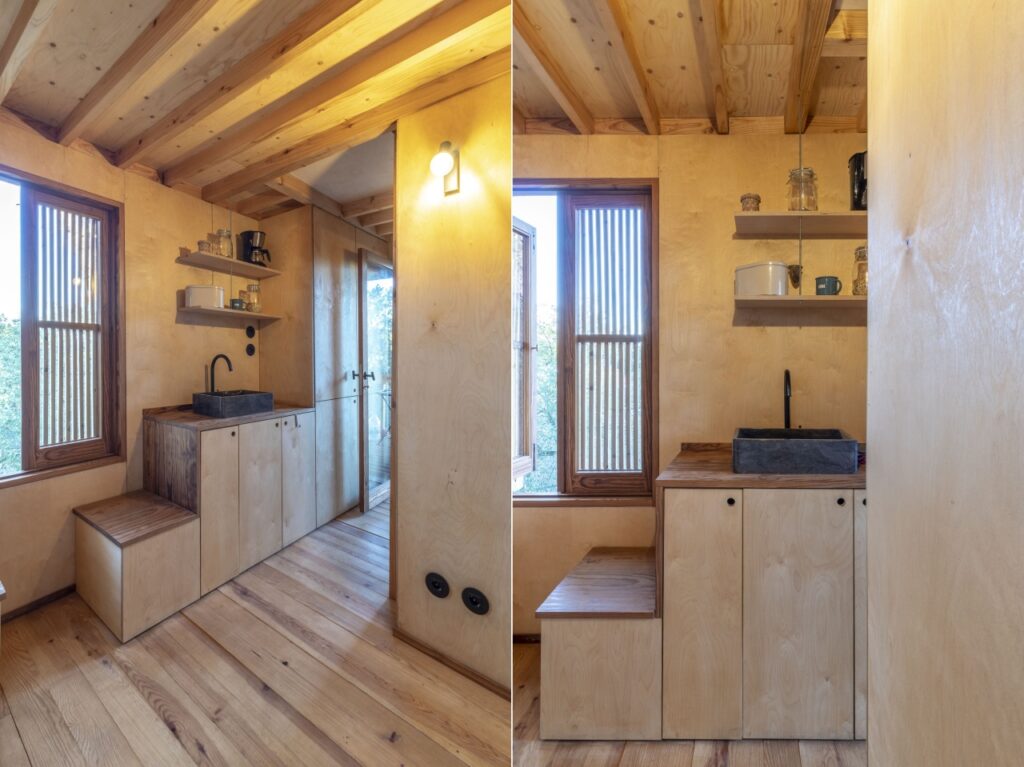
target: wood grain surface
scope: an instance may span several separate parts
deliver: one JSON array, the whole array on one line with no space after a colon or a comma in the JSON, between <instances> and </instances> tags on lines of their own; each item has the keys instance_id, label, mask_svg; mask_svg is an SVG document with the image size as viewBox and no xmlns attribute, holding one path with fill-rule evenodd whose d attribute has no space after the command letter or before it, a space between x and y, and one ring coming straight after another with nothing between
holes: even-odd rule
<instances>
[{"instance_id":1,"label":"wood grain surface","mask_svg":"<svg viewBox=\"0 0 1024 767\"><path fill-rule=\"evenodd\" d=\"M863 489L866 485L866 468L862 465L857 474L843 475L796 475L739 474L732 472L732 452L730 443L708 444L683 443L679 454L657 478L656 485L665 488L717 488L810 489L818 488Z\"/></svg>"},{"instance_id":2,"label":"wood grain surface","mask_svg":"<svg viewBox=\"0 0 1024 767\"><path fill-rule=\"evenodd\" d=\"M119 546L123 547L196 519L194 513L166 499L146 491L136 491L122 496L114 497L77 507L73 510L76 515Z\"/></svg>"},{"instance_id":3,"label":"wood grain surface","mask_svg":"<svg viewBox=\"0 0 1024 767\"><path fill-rule=\"evenodd\" d=\"M242 416L226 418L216 418L200 415L193 412L189 404L172 407L148 409L143 411L144 419L173 425L200 431L227 427L310 412L313 408L307 407L276 407L271 411Z\"/></svg>"},{"instance_id":4,"label":"wood grain surface","mask_svg":"<svg viewBox=\"0 0 1024 767\"><path fill-rule=\"evenodd\" d=\"M558 585L536 611L537 618L652 618L655 614L656 579L654 548L593 548L584 558Z\"/></svg>"}]
</instances>

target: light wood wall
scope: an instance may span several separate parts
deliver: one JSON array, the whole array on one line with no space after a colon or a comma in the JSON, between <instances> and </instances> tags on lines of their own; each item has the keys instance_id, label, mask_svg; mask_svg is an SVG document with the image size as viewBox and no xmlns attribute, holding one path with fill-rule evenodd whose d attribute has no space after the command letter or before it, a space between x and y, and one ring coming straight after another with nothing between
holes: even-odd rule
<instances>
[{"instance_id":1,"label":"light wood wall","mask_svg":"<svg viewBox=\"0 0 1024 767\"><path fill-rule=\"evenodd\" d=\"M9 593L5 608L10 611L74 583L72 507L142 486L141 412L144 408L183 403L206 386L205 367L216 352L229 354L236 372L219 371L221 384L239 388L259 388L258 356L246 357L244 329L234 326L220 327L180 324L176 321L176 288L215 281L229 291L244 288L244 282L175 264L179 247L190 246L217 227L229 226L236 231L255 227L255 222L161 185L138 175L118 170L101 158L76 148L65 148L48 141L23 126L8 113L0 110L0 164L124 204L126 305L127 435L127 462L0 490L0 577Z\"/></svg>"},{"instance_id":2,"label":"light wood wall","mask_svg":"<svg viewBox=\"0 0 1024 767\"><path fill-rule=\"evenodd\" d=\"M1024 186L1024 93L1020 86L1024 5L1004 0L987 4L946 3L940 12L922 0L870 4L870 173L872 177L870 236L873 249L869 363L868 608L869 686L868 758L872 765L1018 765L1024 752L1024 669L1021 638L1024 634L1024 474L1022 470L1024 406L1024 263L1022 259Z\"/></svg>"},{"instance_id":3,"label":"light wood wall","mask_svg":"<svg viewBox=\"0 0 1024 767\"><path fill-rule=\"evenodd\" d=\"M510 684L510 612L511 358L510 252L511 244L511 77L505 76L398 121L396 161L396 351L394 507L397 521L398 627L411 637L507 688ZM428 166L441 141L450 140L461 156L461 192L445 197L441 179L431 175ZM481 589L491 601L487 616L475 616L462 604L460 593L467 585ZM447 577L453 591L447 599L436 599L424 586L424 576L434 570Z\"/></svg>"},{"instance_id":4,"label":"light wood wall","mask_svg":"<svg viewBox=\"0 0 1024 767\"><path fill-rule=\"evenodd\" d=\"M681 442L729 442L737 426L782 426L784 368L793 374L793 425L840 427L864 441L866 430L866 328L829 326L827 316L757 311L736 314L733 305L733 277L736 266L766 260L798 261L798 244L792 241L733 241L735 211L741 194L750 190L762 195L762 210L785 210L788 169L799 166L797 136L776 135L622 136L517 135L514 140L515 179L657 179L659 188L660 364L659 467L664 467L675 455ZM515 509L515 633L537 633L532 613L552 585L580 559L587 545L642 545L646 529L635 508L603 510L590 525L580 519L589 509ZM819 175L819 209L844 210L849 208L847 158L866 147L864 134L807 134L803 144L804 162ZM814 276L835 273L844 283L844 294L851 291L854 248L864 241L813 241L804 244L805 275L812 294ZM542 543L546 530L568 531L557 551Z\"/></svg>"}]
</instances>

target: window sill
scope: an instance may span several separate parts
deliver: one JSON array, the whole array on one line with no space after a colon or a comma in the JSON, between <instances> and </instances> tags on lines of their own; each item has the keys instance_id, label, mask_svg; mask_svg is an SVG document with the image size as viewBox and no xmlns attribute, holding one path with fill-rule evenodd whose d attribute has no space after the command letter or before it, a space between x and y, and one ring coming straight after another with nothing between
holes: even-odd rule
<instances>
[{"instance_id":1,"label":"window sill","mask_svg":"<svg viewBox=\"0 0 1024 767\"><path fill-rule=\"evenodd\" d=\"M576 507L655 507L653 496L625 496L619 497L591 496L547 495L517 496L513 495L513 508Z\"/></svg>"},{"instance_id":2,"label":"window sill","mask_svg":"<svg viewBox=\"0 0 1024 767\"><path fill-rule=\"evenodd\" d=\"M113 455L59 467L22 472L17 474L0 477L0 490L19 485L41 481L73 473L90 470L118 463L126 463L125 457L120 455Z\"/></svg>"}]
</instances>

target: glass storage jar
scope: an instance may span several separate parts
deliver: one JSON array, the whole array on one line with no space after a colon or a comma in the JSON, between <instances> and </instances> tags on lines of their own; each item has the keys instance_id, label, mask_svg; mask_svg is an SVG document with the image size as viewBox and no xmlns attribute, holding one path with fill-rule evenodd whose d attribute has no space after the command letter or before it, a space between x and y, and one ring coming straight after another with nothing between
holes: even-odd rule
<instances>
[{"instance_id":1,"label":"glass storage jar","mask_svg":"<svg viewBox=\"0 0 1024 767\"><path fill-rule=\"evenodd\" d=\"M247 311L258 313L262 311L260 288L260 283L252 283L247 285L248 302L246 307Z\"/></svg>"},{"instance_id":2,"label":"glass storage jar","mask_svg":"<svg viewBox=\"0 0 1024 767\"><path fill-rule=\"evenodd\" d=\"M816 176L813 168L795 168L790 171L788 189L789 211L814 211L818 210Z\"/></svg>"},{"instance_id":3,"label":"glass storage jar","mask_svg":"<svg viewBox=\"0 0 1024 767\"><path fill-rule=\"evenodd\" d=\"M852 291L853 295L866 296L868 291L868 271L867 250L867 246L860 246L855 249L855 257L853 273L853 284Z\"/></svg>"},{"instance_id":4,"label":"glass storage jar","mask_svg":"<svg viewBox=\"0 0 1024 767\"><path fill-rule=\"evenodd\" d=\"M232 233L230 229L221 228L217 230L213 244L218 254L223 257L230 258L234 258Z\"/></svg>"}]
</instances>

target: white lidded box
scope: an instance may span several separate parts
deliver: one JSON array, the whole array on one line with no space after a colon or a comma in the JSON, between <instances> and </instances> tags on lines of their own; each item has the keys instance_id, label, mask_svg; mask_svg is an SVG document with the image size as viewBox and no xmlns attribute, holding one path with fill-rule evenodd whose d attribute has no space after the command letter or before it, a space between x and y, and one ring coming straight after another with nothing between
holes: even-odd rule
<instances>
[{"instance_id":1,"label":"white lidded box","mask_svg":"<svg viewBox=\"0 0 1024 767\"><path fill-rule=\"evenodd\" d=\"M224 308L224 288L220 286L210 285L191 285L186 287L185 296L185 307L220 308Z\"/></svg>"},{"instance_id":2,"label":"white lidded box","mask_svg":"<svg viewBox=\"0 0 1024 767\"><path fill-rule=\"evenodd\" d=\"M750 264L738 267L735 271L735 296L783 296L788 294L788 269L786 263L779 261L771 261Z\"/></svg>"}]
</instances>

